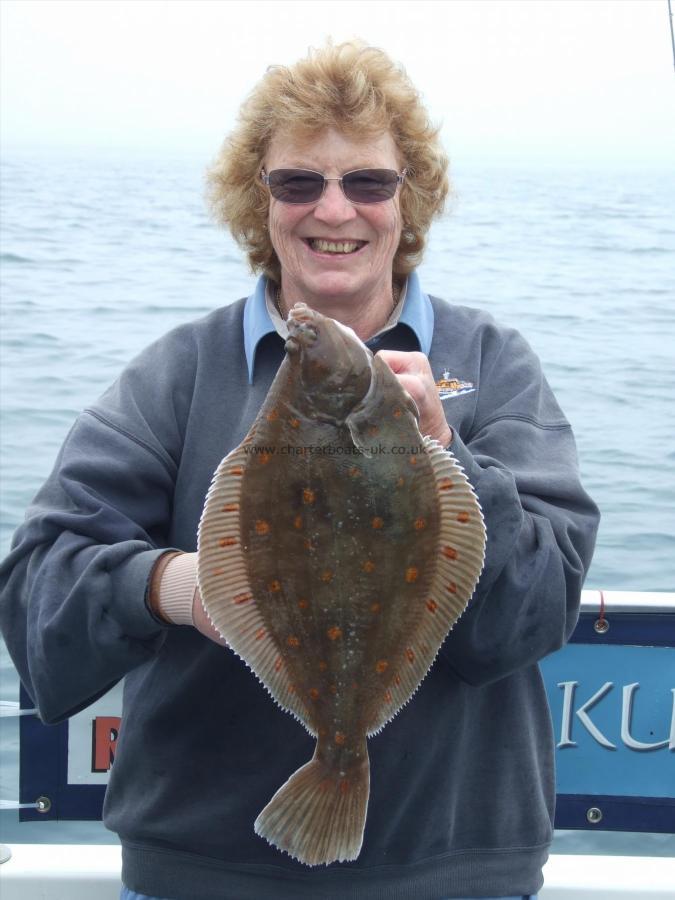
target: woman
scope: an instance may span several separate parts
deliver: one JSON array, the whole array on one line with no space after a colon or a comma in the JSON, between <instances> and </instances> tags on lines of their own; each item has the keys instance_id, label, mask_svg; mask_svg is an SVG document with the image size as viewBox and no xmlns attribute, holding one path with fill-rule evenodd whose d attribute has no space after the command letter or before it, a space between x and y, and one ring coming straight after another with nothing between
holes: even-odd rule
<instances>
[{"instance_id":1,"label":"woman","mask_svg":"<svg viewBox=\"0 0 675 900\"><path fill-rule=\"evenodd\" d=\"M317 51L290 68L271 68L242 107L240 122L209 175L212 204L262 274L251 296L173 331L141 354L102 398L77 420L2 569L2 627L15 663L45 722L57 722L85 706L125 675L124 718L103 819L122 839L124 895L176 898L416 898L525 896L538 891L552 831L554 793L552 728L536 660L561 646L575 626L581 586L591 555L599 515L578 481L573 437L529 347L516 332L497 326L488 315L426 296L415 273L431 221L441 210L447 191L446 160L414 87L384 53L354 42ZM452 449L479 495L488 532L486 563L476 593L413 700L372 744L371 796L363 848L355 863L310 869L281 854L253 834L252 822L280 783L311 755L312 742L292 718L274 706L245 667L222 643L202 610L195 579L196 531L211 476L221 458L242 440L260 407L283 355L284 315L299 300L352 327L386 361L418 404L421 430ZM437 384L447 369L464 384L441 393Z\"/></svg>"}]
</instances>

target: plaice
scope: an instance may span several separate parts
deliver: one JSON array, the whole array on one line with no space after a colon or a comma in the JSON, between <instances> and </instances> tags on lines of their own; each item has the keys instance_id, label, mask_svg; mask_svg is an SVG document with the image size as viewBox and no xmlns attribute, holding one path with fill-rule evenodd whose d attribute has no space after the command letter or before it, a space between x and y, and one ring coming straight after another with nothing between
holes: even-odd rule
<instances>
[{"instance_id":1,"label":"plaice","mask_svg":"<svg viewBox=\"0 0 675 900\"><path fill-rule=\"evenodd\" d=\"M454 457L418 430L416 406L383 361L373 356L352 330L298 303L289 313L286 355L248 436L220 463L208 494L199 530L198 579L204 607L217 630L254 672L280 706L295 716L317 740L314 756L279 789L255 821L255 832L308 866L356 859L361 849L369 795L368 737L378 732L412 696L429 669L447 633L465 609L482 570L486 537L480 506L472 488Z\"/></svg>"}]
</instances>

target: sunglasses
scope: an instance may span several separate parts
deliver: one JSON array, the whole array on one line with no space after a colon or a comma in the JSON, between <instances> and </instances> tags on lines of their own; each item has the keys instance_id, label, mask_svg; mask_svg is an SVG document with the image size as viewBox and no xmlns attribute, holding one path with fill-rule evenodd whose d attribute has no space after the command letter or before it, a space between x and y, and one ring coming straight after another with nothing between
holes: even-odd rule
<instances>
[{"instance_id":1,"label":"sunglasses","mask_svg":"<svg viewBox=\"0 0 675 900\"><path fill-rule=\"evenodd\" d=\"M261 176L263 183L267 185L273 197L282 202L292 204L305 204L317 202L323 194L328 182L335 181L339 183L345 197L354 204L365 204L383 202L394 197L397 187L402 184L407 173L407 168L399 175L395 170L383 169L362 169L351 171L338 178L327 178L321 173L303 169L275 169L268 174L262 169Z\"/></svg>"}]
</instances>

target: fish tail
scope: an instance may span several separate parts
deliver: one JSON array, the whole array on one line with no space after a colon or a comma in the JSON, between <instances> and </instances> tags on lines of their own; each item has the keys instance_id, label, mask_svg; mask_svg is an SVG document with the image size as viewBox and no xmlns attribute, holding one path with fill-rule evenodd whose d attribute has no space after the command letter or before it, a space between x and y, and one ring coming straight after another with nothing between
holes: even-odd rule
<instances>
[{"instance_id":1,"label":"fish tail","mask_svg":"<svg viewBox=\"0 0 675 900\"><path fill-rule=\"evenodd\" d=\"M369 762L367 748L364 753L348 766L331 765L319 755L318 748L312 760L297 770L277 792L256 819L254 827L257 834L279 849L301 862L311 866L356 859L361 849L369 794Z\"/></svg>"}]
</instances>

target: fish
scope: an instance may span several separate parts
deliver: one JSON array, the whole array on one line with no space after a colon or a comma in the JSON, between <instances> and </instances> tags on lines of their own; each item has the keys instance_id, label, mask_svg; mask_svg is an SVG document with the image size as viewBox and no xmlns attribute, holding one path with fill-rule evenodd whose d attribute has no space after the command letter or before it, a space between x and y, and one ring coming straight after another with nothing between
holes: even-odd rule
<instances>
[{"instance_id":1,"label":"fish","mask_svg":"<svg viewBox=\"0 0 675 900\"><path fill-rule=\"evenodd\" d=\"M419 430L417 406L381 357L371 352L353 330L301 303L290 310L284 357L256 419L241 444L225 456L214 474L198 529L198 584L204 610L224 641L245 662L280 707L297 718L316 740L314 755L281 786L255 820L254 832L308 867L355 860L361 851L369 796L370 768L367 739L378 733L411 698L429 670L447 634L464 611L474 591L484 564L486 532L478 497L454 456Z\"/></svg>"}]
</instances>

